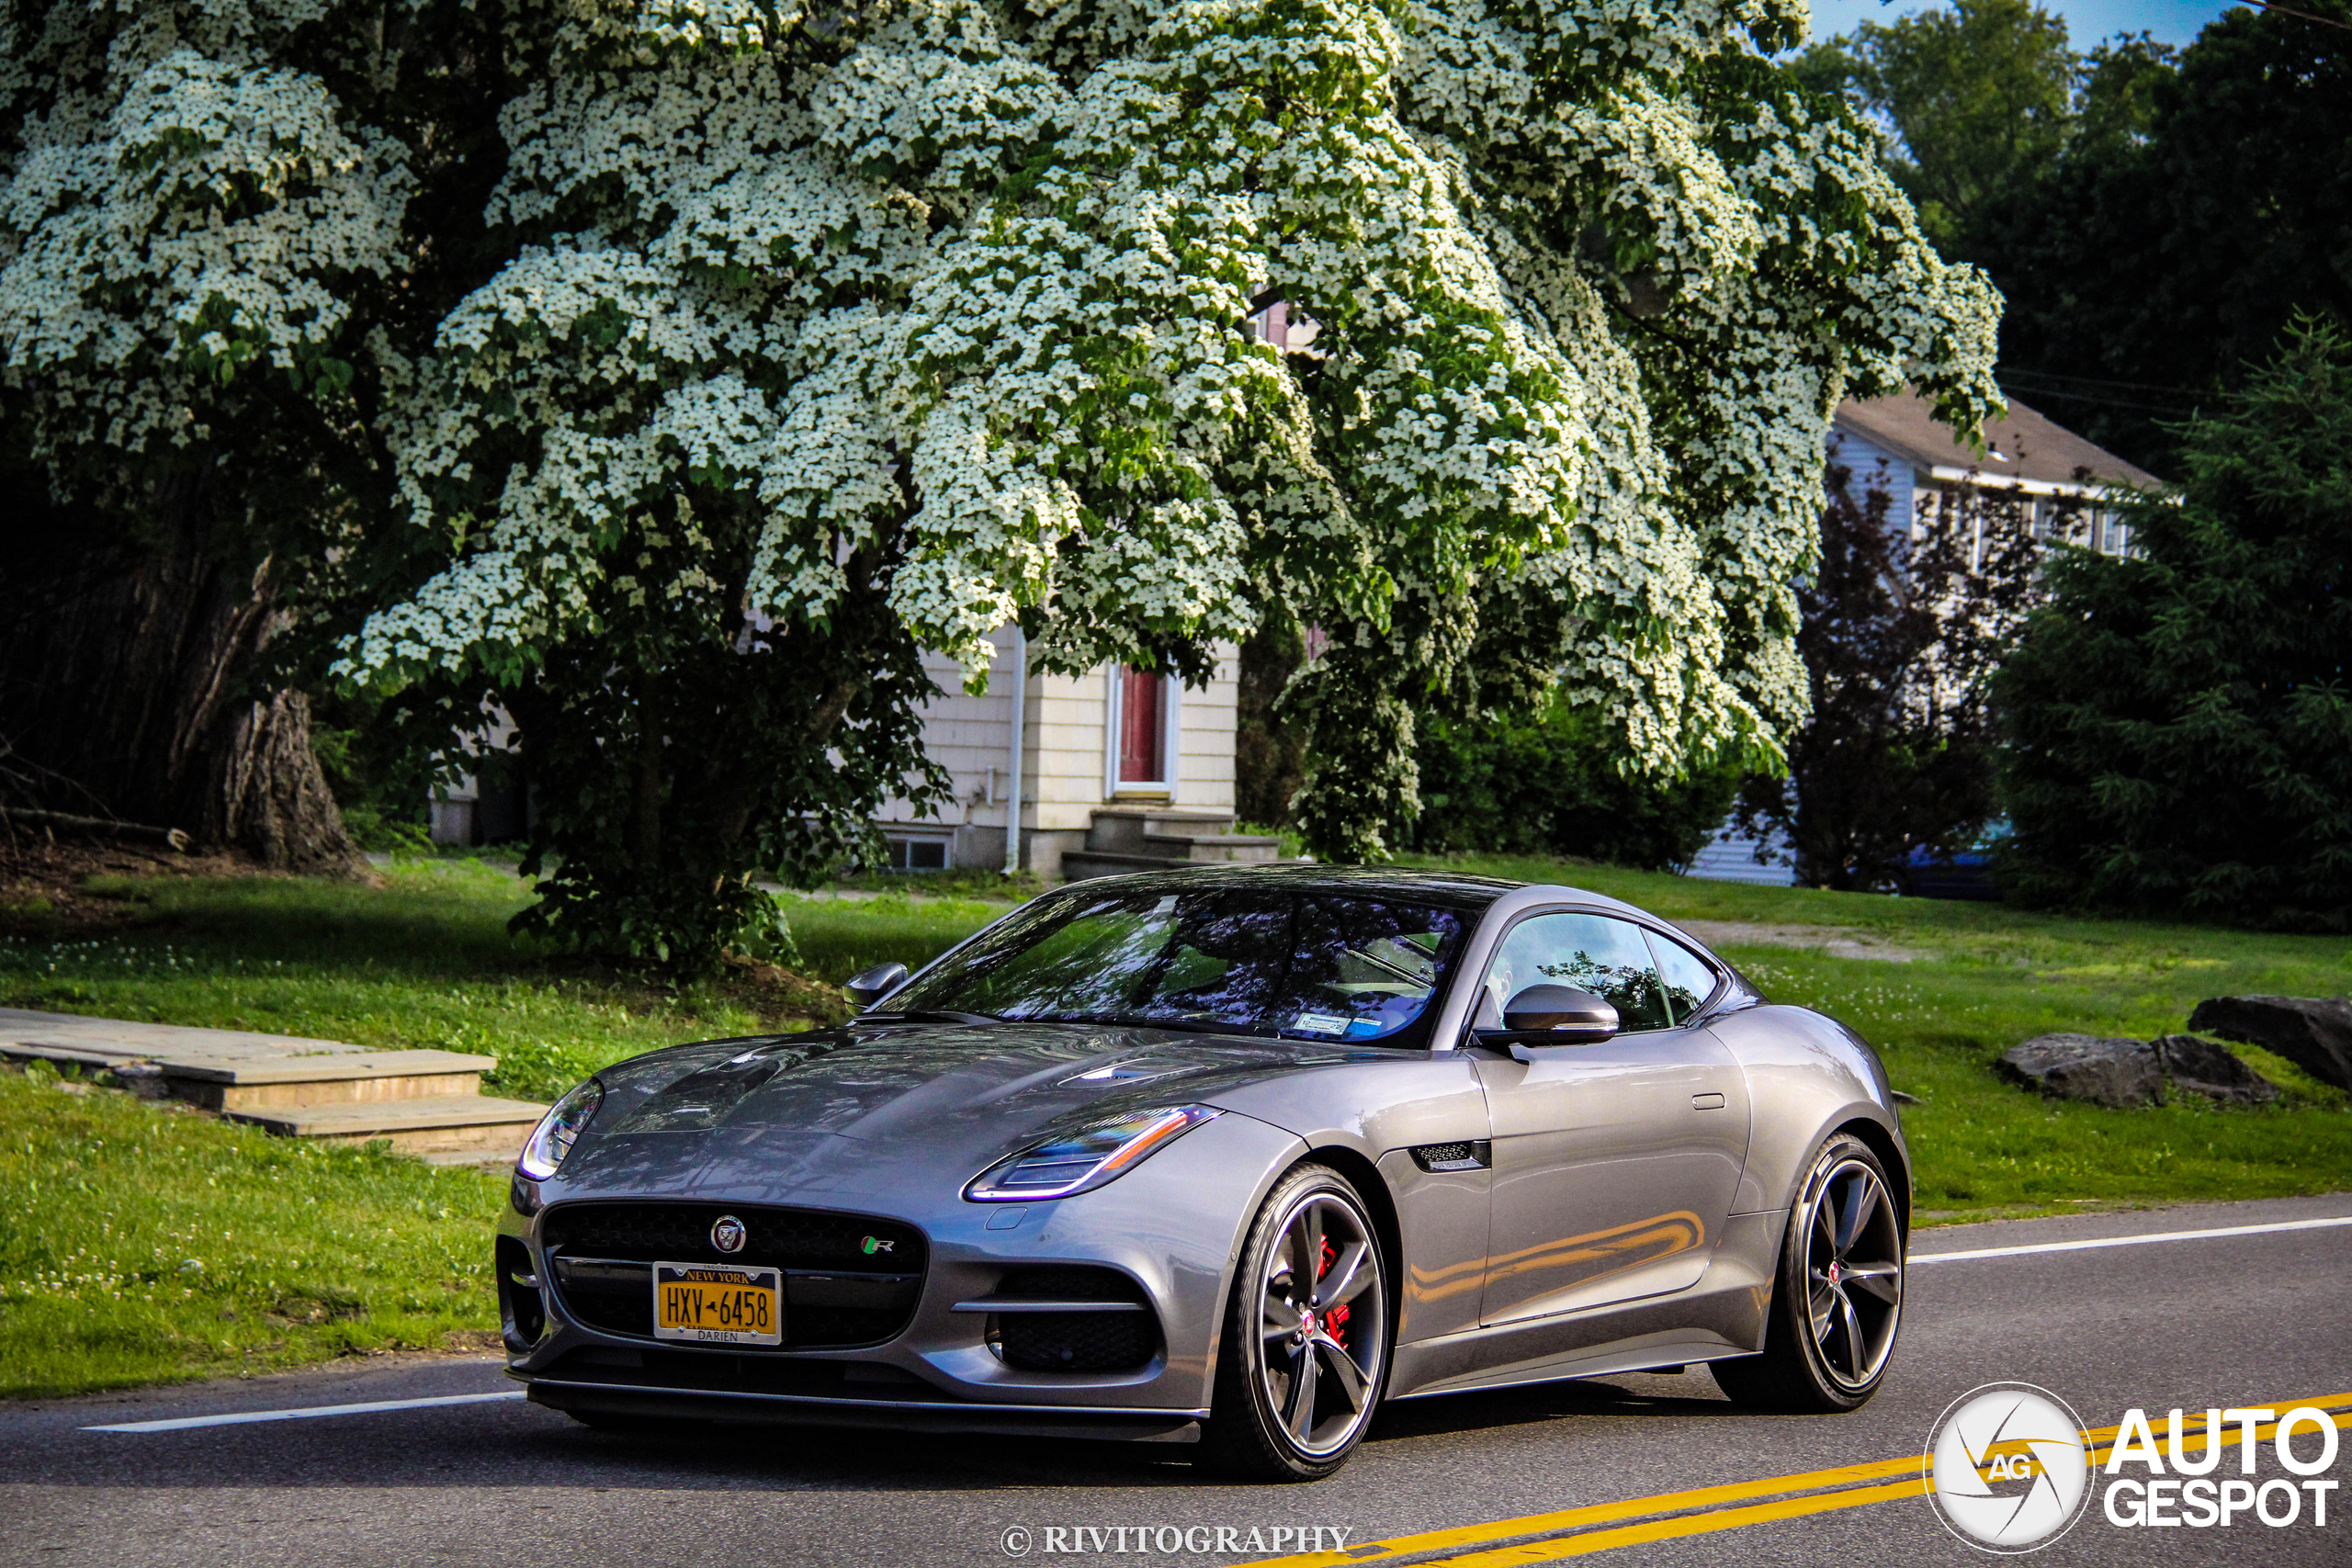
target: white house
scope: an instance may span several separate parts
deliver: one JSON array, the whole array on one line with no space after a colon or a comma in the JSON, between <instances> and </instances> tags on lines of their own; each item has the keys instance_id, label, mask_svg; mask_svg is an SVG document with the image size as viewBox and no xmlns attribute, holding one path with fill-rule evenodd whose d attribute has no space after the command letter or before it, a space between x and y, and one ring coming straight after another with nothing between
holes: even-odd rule
<instances>
[{"instance_id":1,"label":"white house","mask_svg":"<svg viewBox=\"0 0 2352 1568\"><path fill-rule=\"evenodd\" d=\"M1893 397L1839 404L1826 441L1827 461L1850 468L1853 493L1883 483L1889 496L1888 525L1919 534L1939 508L1953 505L1965 489L2015 491L2033 506L2036 536L2044 538L2062 507L2073 507L2087 531L2080 542L2104 554L2126 554L2131 548L2128 525L2103 502L2113 491L2153 488L2157 479L2012 399L2004 416L1985 423L1982 454L1962 444L1951 427L1934 420L1932 401L1913 392ZM1757 840L1736 832L1729 823L1695 856L1689 874L1700 877L1785 886L1794 879L1785 843L1772 843L1759 864Z\"/></svg>"},{"instance_id":2,"label":"white house","mask_svg":"<svg viewBox=\"0 0 2352 1568\"><path fill-rule=\"evenodd\" d=\"M935 815L920 816L905 802L892 802L879 818L896 865L910 870L1006 865L1006 822L1015 787L1020 796L1020 863L1049 878L1137 868L1170 860L1271 859L1274 840L1233 837L1238 651L1230 642L1214 645L1214 674L1204 689L1106 663L1077 678L1025 671L1025 649L1010 626L993 634L998 651L985 695L964 693L960 666L933 654L924 658L939 692L924 707L925 750L954 779L954 799Z\"/></svg>"},{"instance_id":3,"label":"white house","mask_svg":"<svg viewBox=\"0 0 2352 1568\"><path fill-rule=\"evenodd\" d=\"M965 693L960 665L933 653L923 657L937 691L923 707L924 750L950 774L954 791L948 803L921 814L906 800L889 802L877 818L894 866L907 870L1006 867L1008 807L1016 790L1021 799L1018 863L1051 880L1149 868L1175 862L1272 859L1277 839L1234 835L1236 705L1238 652L1232 643L1215 644L1213 676L1204 688L1107 664L1075 678L1026 670L1025 648L1009 626L993 635L998 652L986 694ZM520 839L526 829L526 803L520 788L500 789L469 773L435 795L430 833L437 842L475 844ZM488 739L502 745L512 729L501 715Z\"/></svg>"},{"instance_id":4,"label":"white house","mask_svg":"<svg viewBox=\"0 0 2352 1568\"><path fill-rule=\"evenodd\" d=\"M1864 402L1847 400L1836 411L1827 442L1828 460L1850 468L1857 493L1884 468L1892 525L1917 526L1965 489L2015 491L2036 505L2037 534L2047 536L2047 519L2063 502L2083 509L2091 529L2084 543L2104 554L2124 554L2129 550L2128 527L2100 502L2110 490L2153 488L2154 477L2052 422L2021 402L2010 400L2006 415L1984 425L1985 451L1980 455L1962 445L1950 427L1935 421L1930 400L1909 393Z\"/></svg>"}]
</instances>

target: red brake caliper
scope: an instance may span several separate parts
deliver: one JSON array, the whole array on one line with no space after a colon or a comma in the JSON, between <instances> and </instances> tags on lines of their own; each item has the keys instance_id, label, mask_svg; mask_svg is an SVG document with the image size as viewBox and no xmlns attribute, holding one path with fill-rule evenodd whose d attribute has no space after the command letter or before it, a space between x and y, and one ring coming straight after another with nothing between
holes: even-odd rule
<instances>
[{"instance_id":1,"label":"red brake caliper","mask_svg":"<svg viewBox=\"0 0 2352 1568\"><path fill-rule=\"evenodd\" d=\"M1334 1339L1345 1344L1344 1330L1350 1315L1350 1307L1344 1303L1333 1308L1324 1314L1323 1322ZM1318 1280L1327 1275L1336 1261L1336 1251L1330 1237L1327 1235L1323 1238L1322 1251L1317 1272Z\"/></svg>"}]
</instances>

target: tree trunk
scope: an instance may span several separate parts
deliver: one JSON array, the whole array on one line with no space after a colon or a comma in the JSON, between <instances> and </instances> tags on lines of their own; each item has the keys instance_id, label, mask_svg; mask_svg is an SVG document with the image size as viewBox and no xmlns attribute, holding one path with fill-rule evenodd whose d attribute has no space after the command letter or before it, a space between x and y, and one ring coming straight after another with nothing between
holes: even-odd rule
<instances>
[{"instance_id":1,"label":"tree trunk","mask_svg":"<svg viewBox=\"0 0 2352 1568\"><path fill-rule=\"evenodd\" d=\"M362 861L345 834L339 809L322 776L311 744L309 700L302 693L279 691L266 701L242 704L227 724L204 778L208 791L198 837L204 841L238 844L272 868L317 873L355 873Z\"/></svg>"},{"instance_id":2,"label":"tree trunk","mask_svg":"<svg viewBox=\"0 0 2352 1568\"><path fill-rule=\"evenodd\" d=\"M307 699L298 693L252 690L261 654L277 625L275 562L245 550L237 530L220 525L209 470L194 468L164 481L141 526L113 531L95 517L29 504L17 513L5 546L12 624L0 628L0 739L11 765L5 785L26 805L187 829L205 848L242 848L271 866L311 872L347 873L361 864L311 750Z\"/></svg>"}]
</instances>

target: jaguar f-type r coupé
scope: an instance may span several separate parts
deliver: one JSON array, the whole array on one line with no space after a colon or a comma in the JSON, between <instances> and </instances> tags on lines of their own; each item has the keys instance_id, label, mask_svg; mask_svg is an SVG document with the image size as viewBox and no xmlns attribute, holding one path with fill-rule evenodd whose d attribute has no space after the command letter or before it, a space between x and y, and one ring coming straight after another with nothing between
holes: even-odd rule
<instances>
[{"instance_id":1,"label":"jaguar f-type r coup\u00e9","mask_svg":"<svg viewBox=\"0 0 2352 1568\"><path fill-rule=\"evenodd\" d=\"M595 1425L696 1417L1187 1441L1225 1472L1271 1480L1312 1479L1341 1465L1383 1401L1704 1361L1735 1399L1786 1410L1838 1411L1868 1400L1883 1376L1900 1323L1910 1190L1908 1156L1884 1071L1866 1043L1822 1014L1773 1002L1686 932L1619 901L1568 887L1383 869L1210 867L1080 882L1033 900L912 975L886 964L851 985L865 1011L838 1029L677 1045L610 1066L555 1104L520 1158L495 1253L510 1369L535 1401Z\"/></svg>"}]
</instances>

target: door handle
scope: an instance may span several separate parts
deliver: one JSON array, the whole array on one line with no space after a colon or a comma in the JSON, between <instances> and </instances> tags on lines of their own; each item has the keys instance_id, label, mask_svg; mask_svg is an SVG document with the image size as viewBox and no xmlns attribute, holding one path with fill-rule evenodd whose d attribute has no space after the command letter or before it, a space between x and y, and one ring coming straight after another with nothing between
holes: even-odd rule
<instances>
[{"instance_id":1,"label":"door handle","mask_svg":"<svg viewBox=\"0 0 2352 1568\"><path fill-rule=\"evenodd\" d=\"M1702 1093L1691 1096L1691 1102L1694 1110L1704 1111L1723 1109L1725 1105L1725 1097L1720 1093Z\"/></svg>"}]
</instances>

